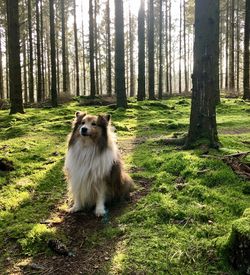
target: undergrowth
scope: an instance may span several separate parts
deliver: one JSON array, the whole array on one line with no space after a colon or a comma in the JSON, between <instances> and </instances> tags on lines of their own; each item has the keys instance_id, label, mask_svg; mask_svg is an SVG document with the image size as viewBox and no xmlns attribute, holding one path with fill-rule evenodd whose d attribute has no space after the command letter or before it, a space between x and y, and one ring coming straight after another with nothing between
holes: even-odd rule
<instances>
[{"instance_id":1,"label":"undergrowth","mask_svg":"<svg viewBox=\"0 0 250 275\"><path fill-rule=\"evenodd\" d=\"M158 102L138 102L131 100L128 110L120 109L114 110L108 107L85 107L89 113L110 113L118 135L118 142L129 143L136 141L136 146L124 155L126 166L135 180L144 179L151 183L150 192L135 205L127 208L117 219L115 223L107 224L104 229L87 236L86 246L90 248L103 243L110 239L117 240L116 248L110 260L99 273L122 274L135 273L157 274L238 274L229 265L223 254L223 245L228 237L234 221L240 217L246 208L250 207L249 194L243 190L249 190L249 183L238 177L228 166L218 159L202 158L200 149L185 152L179 147L162 145L161 140L167 137L183 135L188 129L190 106L190 100L179 97ZM63 160L66 148L66 137L70 130L72 118L79 107L75 102L53 109L27 109L24 115L8 115L7 111L0 111L0 157L14 162L14 171L0 173L0 274L7 272L10 265L14 265L27 256L33 257L41 253L52 253L48 250L47 241L52 238L58 238L67 242L67 235L48 225L48 220L61 220L57 215L57 211L67 211L67 188L62 171ZM240 100L222 99L222 103L218 106L218 128L221 147L219 151L210 150L209 154L220 155L249 150L250 128L250 104Z\"/></svg>"}]
</instances>

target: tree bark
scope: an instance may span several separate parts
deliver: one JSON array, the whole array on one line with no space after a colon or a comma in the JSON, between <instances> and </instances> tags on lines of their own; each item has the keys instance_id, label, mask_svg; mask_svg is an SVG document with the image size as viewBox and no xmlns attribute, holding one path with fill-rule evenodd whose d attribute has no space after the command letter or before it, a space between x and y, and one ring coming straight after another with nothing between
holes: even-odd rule
<instances>
[{"instance_id":1,"label":"tree bark","mask_svg":"<svg viewBox=\"0 0 250 275\"><path fill-rule=\"evenodd\" d=\"M250 92L249 73L250 68L249 65L249 61L250 57L249 50L250 32L250 1L248 0L246 0L245 13L245 17L244 36L244 66L243 85L244 91L243 98L246 99L250 99Z\"/></svg>"},{"instance_id":2,"label":"tree bark","mask_svg":"<svg viewBox=\"0 0 250 275\"><path fill-rule=\"evenodd\" d=\"M3 56L2 53L2 34L0 29L0 99L3 99L4 97L4 93L3 78L3 71L2 56Z\"/></svg>"},{"instance_id":3,"label":"tree bark","mask_svg":"<svg viewBox=\"0 0 250 275\"><path fill-rule=\"evenodd\" d=\"M229 87L230 93L234 94L235 92L235 61L234 63L235 54L234 50L235 50L234 40L235 22L234 14L235 6L235 0L231 0L231 4L230 19L230 49L229 68Z\"/></svg>"},{"instance_id":4,"label":"tree bark","mask_svg":"<svg viewBox=\"0 0 250 275\"><path fill-rule=\"evenodd\" d=\"M51 91L52 107L57 107L57 91L56 87L57 83L56 84L57 78L56 73L57 75L56 68L56 57L55 38L55 31L54 16L55 18L54 9L54 0L49 0L50 8L50 13L49 11L50 17L50 37L51 55Z\"/></svg>"},{"instance_id":5,"label":"tree bark","mask_svg":"<svg viewBox=\"0 0 250 275\"><path fill-rule=\"evenodd\" d=\"M78 49L78 36L77 29L76 12L76 0L74 0L74 38L75 54L75 60L76 76L76 96L80 96L80 92L79 75L79 66Z\"/></svg>"},{"instance_id":6,"label":"tree bark","mask_svg":"<svg viewBox=\"0 0 250 275\"><path fill-rule=\"evenodd\" d=\"M195 0L195 31L194 54L194 65L192 78L193 82L192 105L191 110L190 123L188 135L186 142L186 146L187 148L191 147L199 142L206 143L211 147L216 148L218 147L218 141L216 119L216 99L218 80L217 73L217 69L219 65L219 0L204 1L202 0Z\"/></svg>"},{"instance_id":7,"label":"tree bark","mask_svg":"<svg viewBox=\"0 0 250 275\"><path fill-rule=\"evenodd\" d=\"M162 32L163 26L163 2L164 1L160 0L159 5L160 9L159 20L159 71L158 88L158 98L161 99L162 99L163 93L163 61L162 46L163 36Z\"/></svg>"},{"instance_id":8,"label":"tree bark","mask_svg":"<svg viewBox=\"0 0 250 275\"><path fill-rule=\"evenodd\" d=\"M135 95L134 78L134 19L132 18L131 11L129 13L129 35L130 45L129 49L130 51L130 97L133 97Z\"/></svg>"},{"instance_id":9,"label":"tree bark","mask_svg":"<svg viewBox=\"0 0 250 275\"><path fill-rule=\"evenodd\" d=\"M180 18L179 35L179 79L178 77L179 83L178 87L179 93L180 95L182 92L182 68L181 64L182 54L182 1L180 1Z\"/></svg>"},{"instance_id":10,"label":"tree bark","mask_svg":"<svg viewBox=\"0 0 250 275\"><path fill-rule=\"evenodd\" d=\"M10 110L10 114L20 113L24 113L22 95L21 71L20 60L20 46L19 42L20 37L19 22L19 17L18 0L6 0L7 15L8 33L8 42L9 64L9 76L10 98L11 106Z\"/></svg>"},{"instance_id":11,"label":"tree bark","mask_svg":"<svg viewBox=\"0 0 250 275\"><path fill-rule=\"evenodd\" d=\"M28 24L29 42L29 100L32 104L34 101L34 84L33 67L33 43L32 26L32 17L31 4L31 0L28 0Z\"/></svg>"},{"instance_id":12,"label":"tree bark","mask_svg":"<svg viewBox=\"0 0 250 275\"><path fill-rule=\"evenodd\" d=\"M107 41L107 60L106 77L106 85L107 93L110 97L112 94L112 69L111 52L111 42L110 25L110 0L107 0L106 9L107 16L106 23Z\"/></svg>"},{"instance_id":13,"label":"tree bark","mask_svg":"<svg viewBox=\"0 0 250 275\"><path fill-rule=\"evenodd\" d=\"M93 99L94 98L96 94L95 75L94 56L94 28L93 9L93 4L92 0L89 0L89 42L90 68L90 90L90 95Z\"/></svg>"},{"instance_id":14,"label":"tree bark","mask_svg":"<svg viewBox=\"0 0 250 275\"><path fill-rule=\"evenodd\" d=\"M155 94L154 90L155 82L155 72L154 49L155 51L154 42L154 2L153 0L149 0L149 14L148 18L149 22L148 33L148 89L149 99L151 100L155 100Z\"/></svg>"},{"instance_id":15,"label":"tree bark","mask_svg":"<svg viewBox=\"0 0 250 275\"><path fill-rule=\"evenodd\" d=\"M40 36L40 19L39 2L41 1L37 0L36 1L36 26L37 44L37 101L40 102L41 102L42 98L42 80L41 63L41 53Z\"/></svg>"},{"instance_id":16,"label":"tree bark","mask_svg":"<svg viewBox=\"0 0 250 275\"><path fill-rule=\"evenodd\" d=\"M117 107L120 107L127 108L127 101L125 83L125 70L124 49L124 28L123 7L123 1L119 0L115 0L115 87L117 98Z\"/></svg>"},{"instance_id":17,"label":"tree bark","mask_svg":"<svg viewBox=\"0 0 250 275\"><path fill-rule=\"evenodd\" d=\"M141 0L141 3L138 15L138 86L137 101L141 101L145 99L145 5L144 0Z\"/></svg>"},{"instance_id":18,"label":"tree bark","mask_svg":"<svg viewBox=\"0 0 250 275\"><path fill-rule=\"evenodd\" d=\"M66 41L65 18L65 0L61 0L61 24L62 42L62 62L63 80L63 92L66 93L68 92L68 86L67 79L68 81L67 70L66 51Z\"/></svg>"}]
</instances>

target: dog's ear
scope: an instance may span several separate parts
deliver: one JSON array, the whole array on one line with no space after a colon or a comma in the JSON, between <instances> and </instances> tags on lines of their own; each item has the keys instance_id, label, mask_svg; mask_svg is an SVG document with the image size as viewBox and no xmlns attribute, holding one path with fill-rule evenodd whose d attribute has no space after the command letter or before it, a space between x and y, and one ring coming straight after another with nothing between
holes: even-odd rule
<instances>
[{"instance_id":1,"label":"dog's ear","mask_svg":"<svg viewBox=\"0 0 250 275\"><path fill-rule=\"evenodd\" d=\"M81 116L83 117L87 115L86 114L85 112L77 111L75 113L75 117L77 118Z\"/></svg>"},{"instance_id":2,"label":"dog's ear","mask_svg":"<svg viewBox=\"0 0 250 275\"><path fill-rule=\"evenodd\" d=\"M97 124L101 126L108 126L109 122L111 118L112 117L108 114L109 115L99 115L97 120Z\"/></svg>"}]
</instances>

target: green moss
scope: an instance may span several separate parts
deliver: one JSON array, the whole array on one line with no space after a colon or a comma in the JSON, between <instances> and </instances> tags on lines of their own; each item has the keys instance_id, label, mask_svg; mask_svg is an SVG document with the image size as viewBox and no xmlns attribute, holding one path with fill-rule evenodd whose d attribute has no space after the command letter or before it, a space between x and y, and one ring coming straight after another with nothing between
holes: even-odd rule
<instances>
[{"instance_id":1,"label":"green moss","mask_svg":"<svg viewBox=\"0 0 250 275\"><path fill-rule=\"evenodd\" d=\"M0 266L6 257L17 258L24 254L33 255L46 251L48 238L68 238L55 227L47 227L42 221L58 215L58 206L62 204L66 205L67 193L67 186L62 173L63 159L66 148L66 137L70 130L75 111L81 109L93 114L110 113L118 135L118 140L125 151L123 155L127 169L131 169L131 173L137 185L138 192L143 191L145 181L150 187L148 193L135 204L128 206L115 220L87 234L85 246L90 249L99 245L109 245L109 242L117 242L114 246L113 257L103 273L126 274L134 272L152 274L236 274L226 260L221 248L231 231L232 224L245 232L249 232L250 225L246 208L250 208L249 195L249 183L239 178L222 160L201 157L201 150L185 151L175 146L166 146L161 141L174 135L184 135L189 123L190 100L179 97L161 101L153 101L137 102L131 98L128 110L122 108L115 110L102 106L80 107L77 102L67 104L55 109L27 109L26 114L9 116L7 111L0 111L0 156L13 161L15 170L11 172L0 172L0 250L6 250L0 257ZM210 149L209 154L222 155L249 150L250 122L249 103L224 98L218 108L218 128L220 141L222 145L219 152ZM21 249L13 252L13 247L18 241ZM176 188L178 184L183 184L183 188Z\"/></svg>"}]
</instances>

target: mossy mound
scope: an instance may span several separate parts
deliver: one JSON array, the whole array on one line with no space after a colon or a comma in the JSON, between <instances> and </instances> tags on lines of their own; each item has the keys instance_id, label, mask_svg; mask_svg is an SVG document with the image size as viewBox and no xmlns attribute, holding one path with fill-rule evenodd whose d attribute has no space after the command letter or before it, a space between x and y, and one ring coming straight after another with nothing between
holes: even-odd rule
<instances>
[{"instance_id":1,"label":"mossy mound","mask_svg":"<svg viewBox=\"0 0 250 275\"><path fill-rule=\"evenodd\" d=\"M250 274L250 208L246 209L242 217L234 222L232 226L232 231L229 240L229 259L233 266L243 274Z\"/></svg>"}]
</instances>

